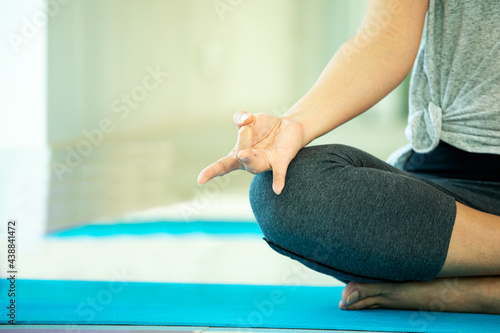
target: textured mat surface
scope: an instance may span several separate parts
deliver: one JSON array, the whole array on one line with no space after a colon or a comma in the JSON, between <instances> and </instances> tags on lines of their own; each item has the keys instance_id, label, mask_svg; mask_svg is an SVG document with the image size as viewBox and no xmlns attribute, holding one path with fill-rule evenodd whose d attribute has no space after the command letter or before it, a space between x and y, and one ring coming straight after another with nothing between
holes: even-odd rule
<instances>
[{"instance_id":1,"label":"textured mat surface","mask_svg":"<svg viewBox=\"0 0 500 333\"><path fill-rule=\"evenodd\" d=\"M500 316L490 315L383 310L341 311L337 307L342 287L266 286L198 284L175 284L126 282L126 276L117 276L117 280L108 282L29 280L16 280L15 317L17 324L33 324L94 325L98 324L143 325L159 325L274 328L359 330L413 332L498 332L500 328ZM0 283L0 305L3 313L7 313L9 283L5 278ZM7 323L9 317L3 314L0 323Z\"/></svg>"}]
</instances>

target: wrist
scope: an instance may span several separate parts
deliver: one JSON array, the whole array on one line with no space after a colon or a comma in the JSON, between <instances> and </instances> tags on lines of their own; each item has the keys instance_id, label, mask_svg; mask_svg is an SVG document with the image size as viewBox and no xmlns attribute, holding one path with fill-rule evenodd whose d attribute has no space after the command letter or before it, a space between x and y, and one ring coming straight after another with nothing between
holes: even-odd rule
<instances>
[{"instance_id":1,"label":"wrist","mask_svg":"<svg viewBox=\"0 0 500 333\"><path fill-rule=\"evenodd\" d=\"M332 112L328 111L333 109L333 106L329 104L329 99L325 97L325 93L313 87L311 90L298 101L285 113L284 117L289 120L300 124L302 129L304 146L308 144L317 138L332 130L336 126L332 126L331 121Z\"/></svg>"},{"instance_id":2,"label":"wrist","mask_svg":"<svg viewBox=\"0 0 500 333\"><path fill-rule=\"evenodd\" d=\"M297 129L296 132L301 138L301 142L302 148L304 147L316 138L315 136L309 133L310 127L307 122L303 114L299 113L291 112L290 111L281 116L280 118L282 122L287 122L294 123Z\"/></svg>"}]
</instances>

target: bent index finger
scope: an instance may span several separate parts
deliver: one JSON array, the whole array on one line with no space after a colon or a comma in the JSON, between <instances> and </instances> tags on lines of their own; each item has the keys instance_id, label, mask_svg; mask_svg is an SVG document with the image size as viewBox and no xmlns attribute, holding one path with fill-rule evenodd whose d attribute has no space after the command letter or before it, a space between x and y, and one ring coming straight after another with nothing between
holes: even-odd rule
<instances>
[{"instance_id":1,"label":"bent index finger","mask_svg":"<svg viewBox=\"0 0 500 333\"><path fill-rule=\"evenodd\" d=\"M215 177L224 175L235 170L242 169L241 165L235 157L233 151L228 155L220 159L216 162L210 165L201 171L198 177L198 183L201 185L207 182Z\"/></svg>"},{"instance_id":2,"label":"bent index finger","mask_svg":"<svg viewBox=\"0 0 500 333\"><path fill-rule=\"evenodd\" d=\"M247 125L253 122L254 120L253 114L243 111L237 111L233 116L233 120L236 125L240 128L245 125Z\"/></svg>"},{"instance_id":3,"label":"bent index finger","mask_svg":"<svg viewBox=\"0 0 500 333\"><path fill-rule=\"evenodd\" d=\"M249 125L247 126L242 126L239 131L238 133L238 137L236 145L236 150L235 154L238 159L238 153L244 150L251 149L253 146L253 127Z\"/></svg>"}]
</instances>

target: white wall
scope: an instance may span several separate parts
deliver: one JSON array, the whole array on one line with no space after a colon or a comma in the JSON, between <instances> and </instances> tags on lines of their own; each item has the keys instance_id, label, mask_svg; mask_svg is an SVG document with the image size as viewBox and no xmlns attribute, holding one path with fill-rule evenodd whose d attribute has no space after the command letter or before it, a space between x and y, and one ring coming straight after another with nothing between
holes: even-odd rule
<instances>
[{"instance_id":1,"label":"white wall","mask_svg":"<svg viewBox=\"0 0 500 333\"><path fill-rule=\"evenodd\" d=\"M49 219L49 228L56 229L100 219L115 219L131 211L166 205L194 198L199 187L196 183L197 174L203 167L229 152L234 145L236 130L231 120L234 112L240 110L281 114L309 89L326 63L340 45L355 33L364 13L367 0L254 0L250 1L160 0L71 0L49 23L48 48L48 139L52 150ZM377 148L384 154L398 142L386 128L393 127L391 107L401 105L397 96L375 113L336 132L340 134L319 139L350 143L366 148ZM235 173L225 191L234 191L245 197L251 178L249 174ZM220 2L233 5L221 12L213 6ZM366 140L367 128L371 128L376 140Z\"/></svg>"},{"instance_id":2,"label":"white wall","mask_svg":"<svg viewBox=\"0 0 500 333\"><path fill-rule=\"evenodd\" d=\"M288 107L297 96L297 69L301 53L297 41L304 37L293 35L301 26L299 1L248 1L222 13L215 9L212 1L188 0L127 0L74 0L66 5L62 14L50 21L48 45L48 129L49 141L53 152L49 214L50 228L55 229L86 221L115 218L128 212L172 203L192 198L197 187L197 174L203 167L231 149L234 141L235 128L231 121L232 114L241 107L254 112L270 112ZM250 179L249 175L238 175L231 180L231 187L247 189ZM152 71L169 73L156 78ZM123 99L127 94L134 100L130 103Z\"/></svg>"},{"instance_id":3,"label":"white wall","mask_svg":"<svg viewBox=\"0 0 500 333\"><path fill-rule=\"evenodd\" d=\"M18 219L17 240L20 249L32 248L45 230L47 185L49 152L47 142L46 119L46 34L48 16L44 10L43 4L33 0L1 0L0 5L0 62L2 71L0 77L0 231L5 237L7 219Z\"/></svg>"}]
</instances>

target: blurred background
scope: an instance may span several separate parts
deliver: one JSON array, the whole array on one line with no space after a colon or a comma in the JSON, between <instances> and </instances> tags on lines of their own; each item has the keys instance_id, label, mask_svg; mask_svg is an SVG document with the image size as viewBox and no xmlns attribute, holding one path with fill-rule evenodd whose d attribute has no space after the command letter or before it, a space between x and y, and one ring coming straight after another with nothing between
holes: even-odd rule
<instances>
[{"instance_id":1,"label":"blurred background","mask_svg":"<svg viewBox=\"0 0 500 333\"><path fill-rule=\"evenodd\" d=\"M215 238L200 234L190 237L155 235L147 239L125 236L94 239L90 237L50 237L51 233L84 225L167 221L188 222L197 221L254 222L247 196L252 175L238 171L201 187L196 182L198 173L206 166L228 153L234 147L237 131L231 116L238 110L281 115L310 88L328 61L341 44L354 35L363 16L368 0L127 0L2 0L0 5L2 74L0 78L0 211L2 224L13 218L18 220L19 264L22 277L54 279L109 279L126 266L135 280L238 283L283 283L283 272L299 267L289 259L273 253L258 236ZM395 91L362 116L311 143L345 143L361 148L383 159L406 142L403 131L407 115L408 83L407 79ZM331 284L331 278L310 272L300 284ZM5 247L6 228L2 227L2 251ZM235 258L247 264L236 270Z\"/></svg>"}]
</instances>

